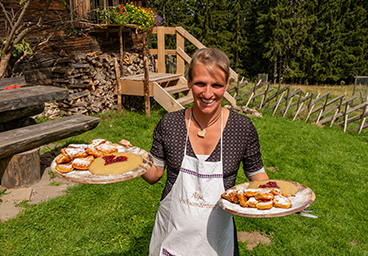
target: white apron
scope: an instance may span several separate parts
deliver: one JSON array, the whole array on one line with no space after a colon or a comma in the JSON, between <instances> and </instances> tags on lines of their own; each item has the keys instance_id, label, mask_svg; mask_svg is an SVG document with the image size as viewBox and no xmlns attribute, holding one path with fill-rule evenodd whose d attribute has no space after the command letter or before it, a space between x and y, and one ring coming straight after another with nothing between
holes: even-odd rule
<instances>
[{"instance_id":1,"label":"white apron","mask_svg":"<svg viewBox=\"0 0 368 256\"><path fill-rule=\"evenodd\" d=\"M187 155L186 152L191 116L190 114L187 132L183 161L177 179L168 195L161 201L151 239L149 255L154 256L162 255L167 256L192 256L233 255L234 251L234 229L232 215L221 208L218 204L219 197L225 190L223 184L222 143L222 138L223 124L221 115L221 157L219 162L208 162L202 161Z\"/></svg>"}]
</instances>

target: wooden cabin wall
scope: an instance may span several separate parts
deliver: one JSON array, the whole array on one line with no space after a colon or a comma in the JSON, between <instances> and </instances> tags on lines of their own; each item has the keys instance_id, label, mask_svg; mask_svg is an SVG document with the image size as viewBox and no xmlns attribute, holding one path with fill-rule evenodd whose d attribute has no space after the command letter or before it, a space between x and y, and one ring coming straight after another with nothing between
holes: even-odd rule
<instances>
[{"instance_id":1,"label":"wooden cabin wall","mask_svg":"<svg viewBox=\"0 0 368 256\"><path fill-rule=\"evenodd\" d=\"M50 39L49 42L36 50L36 54L29 59L22 62L12 75L25 74L27 83L32 84L49 84L50 79L50 69L65 55L70 56L95 52L119 54L120 50L118 31L118 27L111 27L107 29L99 29L95 27L78 28L78 35L71 37L67 37L63 31L58 32L55 36ZM125 28L123 33L124 39L124 50L127 52L142 53L142 35L129 28ZM70 10L63 8L60 4L60 0L53 0L45 20L45 24L52 24L59 21L61 16L64 19L70 16ZM37 22L39 15L42 11L44 4L44 0L34 0L32 3L24 21L28 21ZM4 14L0 9L0 39L5 37L10 28ZM37 30L25 39L33 45L46 33L46 30ZM14 12L20 11L19 0L7 0L4 7L9 11L13 8ZM136 6L145 5L145 1L132 1ZM80 10L86 11L92 6L84 5ZM76 4L83 0L72 0Z\"/></svg>"},{"instance_id":2,"label":"wooden cabin wall","mask_svg":"<svg viewBox=\"0 0 368 256\"><path fill-rule=\"evenodd\" d=\"M67 18L69 14L69 10L63 8L60 4L60 0L53 0L50 6L44 22L46 24L51 25L61 20ZM28 11L24 17L24 22L31 22L35 23L37 22L42 11L44 7L44 0L34 0L30 5ZM9 32L11 28L9 23L3 11L0 8L0 38L5 38ZM20 0L7 0L2 3L7 11L13 10L16 15L22 8L19 4ZM30 37L37 37L37 33L30 35Z\"/></svg>"}]
</instances>

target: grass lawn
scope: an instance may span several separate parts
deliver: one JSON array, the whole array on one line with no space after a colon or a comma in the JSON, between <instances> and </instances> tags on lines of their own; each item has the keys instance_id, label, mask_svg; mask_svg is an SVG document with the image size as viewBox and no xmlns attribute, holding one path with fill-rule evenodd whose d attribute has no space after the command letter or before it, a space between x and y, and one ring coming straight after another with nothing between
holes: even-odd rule
<instances>
[{"instance_id":1,"label":"grass lawn","mask_svg":"<svg viewBox=\"0 0 368 256\"><path fill-rule=\"evenodd\" d=\"M311 188L316 193L316 201L309 207L319 219L306 218L295 214L279 218L255 219L235 216L237 231L258 231L271 239L270 245L260 244L252 250L247 250L246 243L239 243L241 255L368 255L368 184L367 171L368 137L366 133L358 134L353 132L343 133L340 128L317 127L300 120L292 121L264 111L264 118L251 118L259 133L262 155L264 164L271 179L281 179L297 181ZM140 177L129 181L105 185L89 185L81 184L70 187L66 195L35 205L30 205L15 218L0 224L0 255L148 255L149 242L165 179L152 186L146 183ZM142 113L124 111L120 113L114 111L98 115L102 120L97 128L84 134L61 141L59 146L63 147L70 143L88 143L93 139L101 137L116 143L124 137L134 145L149 151L151 146L154 127L165 112L160 108L153 105L150 120ZM248 182L240 168L236 184Z\"/></svg>"}]
</instances>

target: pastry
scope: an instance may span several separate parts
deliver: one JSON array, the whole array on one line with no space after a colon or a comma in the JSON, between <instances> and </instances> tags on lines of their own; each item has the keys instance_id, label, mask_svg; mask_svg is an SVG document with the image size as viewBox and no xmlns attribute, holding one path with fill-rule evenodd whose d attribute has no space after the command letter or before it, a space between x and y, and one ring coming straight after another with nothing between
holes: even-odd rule
<instances>
[{"instance_id":1,"label":"pastry","mask_svg":"<svg viewBox=\"0 0 368 256\"><path fill-rule=\"evenodd\" d=\"M244 191L239 191L237 195L238 199L239 199L239 203L242 207L246 207L247 206L247 202L248 200L246 196L245 195Z\"/></svg>"},{"instance_id":2,"label":"pastry","mask_svg":"<svg viewBox=\"0 0 368 256\"><path fill-rule=\"evenodd\" d=\"M258 203L258 202L254 197L250 197L247 202L247 206L249 207L256 208L256 206Z\"/></svg>"},{"instance_id":3,"label":"pastry","mask_svg":"<svg viewBox=\"0 0 368 256\"><path fill-rule=\"evenodd\" d=\"M91 141L91 146L94 147L95 147L101 144L106 143L106 140L104 139L95 139Z\"/></svg>"},{"instance_id":4,"label":"pastry","mask_svg":"<svg viewBox=\"0 0 368 256\"><path fill-rule=\"evenodd\" d=\"M239 203L239 200L237 196L237 191L231 191L229 194L231 201L232 202L236 204Z\"/></svg>"},{"instance_id":5,"label":"pastry","mask_svg":"<svg viewBox=\"0 0 368 256\"><path fill-rule=\"evenodd\" d=\"M256 208L260 210L265 210L273 208L271 207L282 208L287 209L291 207L291 201L285 192L278 188L252 189L246 188L240 188L238 189L232 189L224 192L221 197L235 204L239 204L243 207L247 207Z\"/></svg>"},{"instance_id":6,"label":"pastry","mask_svg":"<svg viewBox=\"0 0 368 256\"><path fill-rule=\"evenodd\" d=\"M87 157L89 155L86 153L84 148L64 148L62 149L61 150L62 154L65 154L71 156L73 158Z\"/></svg>"},{"instance_id":7,"label":"pastry","mask_svg":"<svg viewBox=\"0 0 368 256\"><path fill-rule=\"evenodd\" d=\"M57 164L55 168L55 169L61 173L67 173L73 171L74 169L71 162L70 163L62 164Z\"/></svg>"},{"instance_id":8,"label":"pastry","mask_svg":"<svg viewBox=\"0 0 368 256\"><path fill-rule=\"evenodd\" d=\"M104 155L108 155L119 151L118 150L115 146L111 145L113 144L106 143L102 143L104 144L101 144L97 146L96 145L96 149Z\"/></svg>"},{"instance_id":9,"label":"pastry","mask_svg":"<svg viewBox=\"0 0 368 256\"><path fill-rule=\"evenodd\" d=\"M104 156L103 155L103 154L95 148L91 147L87 147L89 148L86 148L86 152L88 155L92 155L97 158L98 157Z\"/></svg>"},{"instance_id":10,"label":"pastry","mask_svg":"<svg viewBox=\"0 0 368 256\"><path fill-rule=\"evenodd\" d=\"M273 199L274 197L271 193L265 192L259 192L261 193L257 193L254 197L256 200L261 201L269 201Z\"/></svg>"},{"instance_id":11,"label":"pastry","mask_svg":"<svg viewBox=\"0 0 368 256\"><path fill-rule=\"evenodd\" d=\"M260 192L262 191L259 189L248 189L244 190L244 192L245 196L249 198L249 197L253 197L254 196Z\"/></svg>"},{"instance_id":12,"label":"pastry","mask_svg":"<svg viewBox=\"0 0 368 256\"><path fill-rule=\"evenodd\" d=\"M270 201L261 201L256 204L256 208L260 210L264 210L271 209L273 206L273 202L272 200Z\"/></svg>"},{"instance_id":13,"label":"pastry","mask_svg":"<svg viewBox=\"0 0 368 256\"><path fill-rule=\"evenodd\" d=\"M65 154L61 154L59 155L55 158L55 162L58 164L62 164L71 162L74 159L69 155Z\"/></svg>"},{"instance_id":14,"label":"pastry","mask_svg":"<svg viewBox=\"0 0 368 256\"><path fill-rule=\"evenodd\" d=\"M291 200L289 198L281 196L275 196L274 201L273 199L274 205L274 207L287 209L291 207Z\"/></svg>"},{"instance_id":15,"label":"pastry","mask_svg":"<svg viewBox=\"0 0 368 256\"><path fill-rule=\"evenodd\" d=\"M72 162L72 164L73 168L81 170L88 170L91 164L94 160L94 157L90 155L90 156L85 157L81 158L75 158Z\"/></svg>"}]
</instances>

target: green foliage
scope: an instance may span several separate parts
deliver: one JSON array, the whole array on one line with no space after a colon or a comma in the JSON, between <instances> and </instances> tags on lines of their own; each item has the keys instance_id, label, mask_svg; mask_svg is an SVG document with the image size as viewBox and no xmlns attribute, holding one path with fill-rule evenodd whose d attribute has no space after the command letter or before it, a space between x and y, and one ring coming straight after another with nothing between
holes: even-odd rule
<instances>
[{"instance_id":1,"label":"green foliage","mask_svg":"<svg viewBox=\"0 0 368 256\"><path fill-rule=\"evenodd\" d=\"M124 5L122 4L117 6L111 7L105 10L97 10L102 20L113 24L117 24L123 27L127 24L136 24L140 30L145 31L160 23L160 17L150 8L137 7L132 4L128 4Z\"/></svg>"},{"instance_id":2,"label":"green foliage","mask_svg":"<svg viewBox=\"0 0 368 256\"><path fill-rule=\"evenodd\" d=\"M69 27L64 29L64 33L69 37L71 37L77 35L78 31L76 28L72 27Z\"/></svg>"},{"instance_id":3,"label":"green foliage","mask_svg":"<svg viewBox=\"0 0 368 256\"><path fill-rule=\"evenodd\" d=\"M24 39L22 39L22 43L18 44L15 45L12 54L13 57L18 57L22 55L27 54L32 55L33 53L33 51L29 43ZM5 45L6 43L6 39L3 39L1 42L2 45ZM2 53L1 49L0 52L0 58L1 60Z\"/></svg>"},{"instance_id":4,"label":"green foliage","mask_svg":"<svg viewBox=\"0 0 368 256\"><path fill-rule=\"evenodd\" d=\"M350 1L332 0L322 2L313 0L299 1L284 0L280 1L260 0L261 1L239 0L202 0L158 1L148 0L147 5L155 8L164 19L166 26L171 27L182 26L207 47L215 46L223 50L230 58L232 68L250 79L256 78L259 73L268 73L270 80L283 78L283 82L289 83L322 84L339 84L342 80L347 84L353 83L355 76L368 74L368 22L367 18L368 8L367 4L357 0ZM186 51L190 56L197 48L186 41ZM175 39L166 39L168 49L175 49Z\"/></svg>"}]
</instances>

